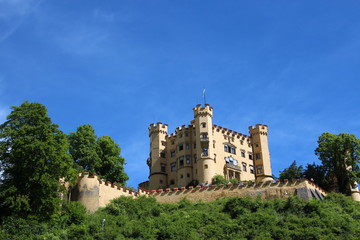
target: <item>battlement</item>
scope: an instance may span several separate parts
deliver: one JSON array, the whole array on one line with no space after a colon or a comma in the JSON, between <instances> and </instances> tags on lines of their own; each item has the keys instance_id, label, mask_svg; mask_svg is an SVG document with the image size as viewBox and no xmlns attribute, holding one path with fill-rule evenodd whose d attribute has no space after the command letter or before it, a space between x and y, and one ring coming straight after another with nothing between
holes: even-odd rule
<instances>
[{"instance_id":1,"label":"battlement","mask_svg":"<svg viewBox=\"0 0 360 240\"><path fill-rule=\"evenodd\" d=\"M244 141L250 141L250 140L249 136L245 135L246 134L239 133L235 131L213 124L213 130L219 132L221 131L222 133L232 137L237 137L235 138L240 139Z\"/></svg>"},{"instance_id":2,"label":"battlement","mask_svg":"<svg viewBox=\"0 0 360 240\"><path fill-rule=\"evenodd\" d=\"M256 124L254 128L254 126L250 126L249 129L251 135L260 134L267 135L268 133L268 126L266 125L260 124Z\"/></svg>"},{"instance_id":3,"label":"battlement","mask_svg":"<svg viewBox=\"0 0 360 240\"><path fill-rule=\"evenodd\" d=\"M151 124L150 125L148 129L149 131L149 136L152 136L150 135L154 133L158 133L167 134L168 132L168 124L163 124L160 122Z\"/></svg>"},{"instance_id":4,"label":"battlement","mask_svg":"<svg viewBox=\"0 0 360 240\"><path fill-rule=\"evenodd\" d=\"M154 196L158 202L165 203L174 203L179 201L183 198L186 198L191 201L196 202L203 201L207 202L216 200L218 198L230 196L235 197L244 197L249 196L253 198L260 196L264 199L279 198L287 198L291 196L298 195L305 200L309 200L313 198L322 199L327 193L316 185L306 179L299 179L295 181L274 182L270 181L261 183L245 182L240 182L237 184L227 184L190 187L171 188L154 190L141 190L141 195Z\"/></svg>"},{"instance_id":5,"label":"battlement","mask_svg":"<svg viewBox=\"0 0 360 240\"><path fill-rule=\"evenodd\" d=\"M201 104L197 104L195 108L193 108L194 112L194 116L195 118L200 115L201 116L205 116L209 115L211 118L213 115L213 109L209 104L205 104L205 105L203 108Z\"/></svg>"},{"instance_id":6,"label":"battlement","mask_svg":"<svg viewBox=\"0 0 360 240\"><path fill-rule=\"evenodd\" d=\"M71 200L81 202L87 209L91 213L96 211L100 207L104 207L113 199L121 196L125 196L135 198L134 192L127 188L120 185L109 182L102 179L96 174L89 174L89 172L78 173L78 181L76 186L72 189L71 194Z\"/></svg>"}]
</instances>

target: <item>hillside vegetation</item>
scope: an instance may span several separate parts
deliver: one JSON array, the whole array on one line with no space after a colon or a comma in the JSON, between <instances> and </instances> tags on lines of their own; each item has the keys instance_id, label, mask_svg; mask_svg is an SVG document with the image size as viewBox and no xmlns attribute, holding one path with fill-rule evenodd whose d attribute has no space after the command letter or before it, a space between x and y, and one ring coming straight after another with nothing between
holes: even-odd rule
<instances>
[{"instance_id":1,"label":"hillside vegetation","mask_svg":"<svg viewBox=\"0 0 360 240\"><path fill-rule=\"evenodd\" d=\"M353 201L348 197L338 194L329 194L324 201L313 200L305 201L297 197L264 201L260 199L254 200L247 198L225 198L209 203L192 203L185 199L176 204L160 204L153 198L142 197L135 199L123 197L113 200L111 204L91 215L85 213L85 208L77 202L64 205L62 215L57 219L47 222L40 222L30 216L26 219L15 217L8 217L1 220L0 239L153 239L282 239L348 239L359 239L360 233L360 204Z\"/></svg>"}]
</instances>

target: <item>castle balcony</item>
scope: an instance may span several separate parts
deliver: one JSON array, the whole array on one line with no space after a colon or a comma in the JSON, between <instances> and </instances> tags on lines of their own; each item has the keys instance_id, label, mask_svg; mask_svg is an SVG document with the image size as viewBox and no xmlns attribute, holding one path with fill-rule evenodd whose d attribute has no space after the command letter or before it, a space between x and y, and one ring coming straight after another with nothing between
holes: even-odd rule
<instances>
[{"instance_id":1,"label":"castle balcony","mask_svg":"<svg viewBox=\"0 0 360 240\"><path fill-rule=\"evenodd\" d=\"M229 169L238 170L236 171L241 171L241 167L240 166L229 163L226 163L225 168Z\"/></svg>"}]
</instances>

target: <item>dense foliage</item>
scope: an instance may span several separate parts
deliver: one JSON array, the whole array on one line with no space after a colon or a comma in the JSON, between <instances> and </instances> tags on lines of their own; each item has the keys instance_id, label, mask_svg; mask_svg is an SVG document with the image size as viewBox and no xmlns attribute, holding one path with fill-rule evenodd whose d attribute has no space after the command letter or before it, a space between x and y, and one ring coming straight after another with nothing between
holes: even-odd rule
<instances>
[{"instance_id":1,"label":"dense foliage","mask_svg":"<svg viewBox=\"0 0 360 240\"><path fill-rule=\"evenodd\" d=\"M289 167L284 169L284 170L280 172L280 181L284 181L286 179L290 180L297 179L301 179L303 176L304 170L302 166L297 166L296 161L293 161L293 162Z\"/></svg>"},{"instance_id":2,"label":"dense foliage","mask_svg":"<svg viewBox=\"0 0 360 240\"><path fill-rule=\"evenodd\" d=\"M120 148L110 136L104 136L97 138L91 125L82 125L76 133L72 133L69 137L59 130L57 125L52 123L45 106L39 103L24 102L21 106L12 107L12 112L7 116L7 120L0 127L0 217L9 216L26 218L31 216L39 220L56 219L64 208L61 201L65 188L62 183L66 182L71 185L75 183L78 171L89 170L97 172L108 180L124 184L128 178L124 170L125 159L120 156Z\"/></svg>"},{"instance_id":3,"label":"dense foliage","mask_svg":"<svg viewBox=\"0 0 360 240\"><path fill-rule=\"evenodd\" d=\"M98 137L95 135L95 131L91 125L87 124L78 127L76 132L70 133L69 137L70 147L70 152L76 164L86 171L99 174L100 176L108 181L115 182L124 185L128 179L128 177L124 170L125 159L120 156L121 149L117 143L109 136L104 136Z\"/></svg>"},{"instance_id":4,"label":"dense foliage","mask_svg":"<svg viewBox=\"0 0 360 240\"><path fill-rule=\"evenodd\" d=\"M297 167L296 160L287 168L280 172L280 181L286 179L291 180L299 178L306 178L313 181L318 185L327 191L334 191L349 195L351 186L355 186L355 182L359 182L360 176L360 170L359 166L360 160L360 139L357 139L354 134L341 133L337 135L329 133L323 133L318 140L318 146L315 151L315 153L321 161L321 165L309 164L304 169L301 165Z\"/></svg>"},{"instance_id":5,"label":"dense foliage","mask_svg":"<svg viewBox=\"0 0 360 240\"><path fill-rule=\"evenodd\" d=\"M318 140L318 147L315 151L315 154L319 157L326 172L326 177L333 180L335 182L339 192L349 194L350 190L350 185L354 185L354 183L360 179L360 171L359 167L360 159L360 139L357 139L355 135L346 133L341 133L337 135L329 133L323 133Z\"/></svg>"},{"instance_id":6,"label":"dense foliage","mask_svg":"<svg viewBox=\"0 0 360 240\"><path fill-rule=\"evenodd\" d=\"M0 185L0 208L2 214L11 214L19 216L36 215L37 217L47 219L56 217L60 209L60 202L59 193L66 189L58 183L60 179L67 181L75 178L76 174L72 167L72 158L67 154L68 148L68 144L66 136L59 130L57 125L53 124L47 113L47 109L42 105L38 103L34 103L24 102L20 107L13 107L13 111L8 116L6 122L0 125L0 161L2 173L2 181Z\"/></svg>"},{"instance_id":7,"label":"dense foliage","mask_svg":"<svg viewBox=\"0 0 360 240\"><path fill-rule=\"evenodd\" d=\"M185 199L176 204L160 204L153 198L142 197L135 199L123 197L113 200L111 204L92 215L86 215L81 205L74 203L67 205L66 209L56 222L50 223L41 223L32 219L10 218L4 220L0 229L0 239L262 239L299 239L345 239L349 240L357 239L360 234L360 205L349 198L338 194L331 194L323 201L314 200L305 201L297 197L292 197L288 199L277 199L265 201L259 199L253 200L246 198L226 198L208 203L191 203Z\"/></svg>"}]
</instances>

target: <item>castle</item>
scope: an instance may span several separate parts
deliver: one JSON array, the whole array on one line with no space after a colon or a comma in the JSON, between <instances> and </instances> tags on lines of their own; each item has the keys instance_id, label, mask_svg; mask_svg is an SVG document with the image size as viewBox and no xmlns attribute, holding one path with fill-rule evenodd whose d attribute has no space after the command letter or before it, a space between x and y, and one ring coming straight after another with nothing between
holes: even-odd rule
<instances>
[{"instance_id":1,"label":"castle","mask_svg":"<svg viewBox=\"0 0 360 240\"><path fill-rule=\"evenodd\" d=\"M189 185L208 185L212 183L214 176L219 175L223 176L228 180L233 178L239 181L253 181L262 182L273 180L270 159L268 144L268 126L259 124L249 127L249 136L237 132L229 129L218 126L212 123L213 113L213 108L206 104L203 106L199 104L193 109L194 113L194 118L188 126L183 126L176 128L175 133L168 134L168 125L160 123L151 124L149 128L150 146L150 155L147 161L150 171L149 182L141 183L139 186L146 189L162 189L176 187L184 187Z\"/></svg>"}]
</instances>

